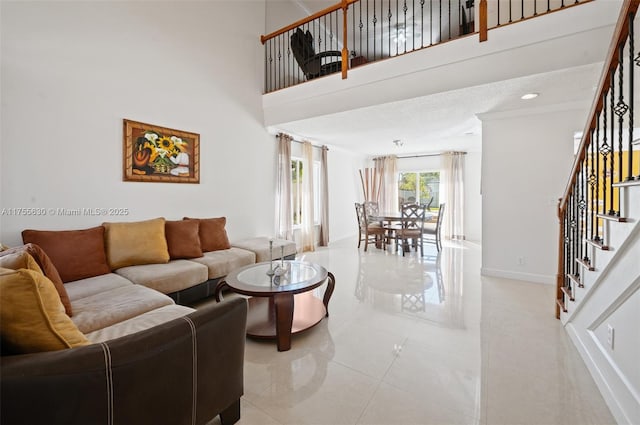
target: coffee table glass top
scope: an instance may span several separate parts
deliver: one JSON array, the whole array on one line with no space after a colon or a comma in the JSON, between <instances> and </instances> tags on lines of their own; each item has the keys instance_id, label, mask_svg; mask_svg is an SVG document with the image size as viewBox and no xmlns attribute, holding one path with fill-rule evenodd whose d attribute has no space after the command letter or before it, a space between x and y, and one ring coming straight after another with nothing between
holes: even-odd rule
<instances>
[{"instance_id":1,"label":"coffee table glass top","mask_svg":"<svg viewBox=\"0 0 640 425\"><path fill-rule=\"evenodd\" d=\"M327 270L323 267L317 264L305 262L288 260L284 262L284 268L288 270L287 273L281 276L270 276L266 273L269 269L269 262L255 264L244 267L229 274L226 279L227 284L237 291L251 295L263 295L281 292L287 292L294 293L307 291L321 285L327 278ZM273 262L273 268L280 267L283 263L279 260Z\"/></svg>"}]
</instances>

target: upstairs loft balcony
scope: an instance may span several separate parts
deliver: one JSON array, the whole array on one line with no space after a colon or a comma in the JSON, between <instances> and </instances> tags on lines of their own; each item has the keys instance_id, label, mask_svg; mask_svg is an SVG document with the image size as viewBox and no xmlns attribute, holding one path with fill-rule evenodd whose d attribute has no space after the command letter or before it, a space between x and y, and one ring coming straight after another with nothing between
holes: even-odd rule
<instances>
[{"instance_id":1,"label":"upstairs loft balcony","mask_svg":"<svg viewBox=\"0 0 640 425\"><path fill-rule=\"evenodd\" d=\"M490 30L587 3L593 0L341 0L343 1L262 37L260 41L264 44L265 75L264 92L268 93L332 74L340 74L346 80L350 69L434 46L442 43L475 36L480 42L488 40Z\"/></svg>"}]
</instances>

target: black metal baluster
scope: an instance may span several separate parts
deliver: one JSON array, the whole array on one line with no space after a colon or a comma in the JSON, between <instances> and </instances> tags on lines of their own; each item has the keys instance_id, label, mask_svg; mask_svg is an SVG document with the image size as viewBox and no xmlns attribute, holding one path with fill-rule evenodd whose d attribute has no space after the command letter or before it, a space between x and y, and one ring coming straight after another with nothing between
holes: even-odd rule
<instances>
[{"instance_id":1,"label":"black metal baluster","mask_svg":"<svg viewBox=\"0 0 640 425\"><path fill-rule=\"evenodd\" d=\"M596 223L596 218L595 203L596 199L595 195L595 191L597 180L594 161L598 160L595 156L595 151L594 147L597 142L594 139L594 131L595 130L591 129L591 135L589 143L590 155L590 169L588 181L590 186L590 194L589 198L590 204L590 230L589 239L594 240L595 231L594 227Z\"/></svg>"},{"instance_id":2,"label":"black metal baluster","mask_svg":"<svg viewBox=\"0 0 640 425\"><path fill-rule=\"evenodd\" d=\"M563 286L570 290L571 281L568 277L571 271L570 268L571 263L570 260L570 235L569 204L567 204L564 215L564 227L563 231L564 243L564 263ZM563 300L566 304L567 301L565 296L563 294Z\"/></svg>"},{"instance_id":3,"label":"black metal baluster","mask_svg":"<svg viewBox=\"0 0 640 425\"><path fill-rule=\"evenodd\" d=\"M581 188L580 211L580 236L579 240L580 250L580 258L586 263L590 262L587 253L586 246L583 242L587 237L587 197L586 184L587 160L585 155L585 159L583 159L581 170L581 180L580 184Z\"/></svg>"},{"instance_id":4,"label":"black metal baluster","mask_svg":"<svg viewBox=\"0 0 640 425\"><path fill-rule=\"evenodd\" d=\"M550 10L550 0L547 0L547 12L550 12L551 8Z\"/></svg>"},{"instance_id":5,"label":"black metal baluster","mask_svg":"<svg viewBox=\"0 0 640 425\"><path fill-rule=\"evenodd\" d=\"M406 0L404 0L403 3L404 22L403 26L404 34L404 53L408 52L407 51L407 24L406 26L407 20L407 12L408 8L406 2Z\"/></svg>"},{"instance_id":6,"label":"black metal baluster","mask_svg":"<svg viewBox=\"0 0 640 425\"><path fill-rule=\"evenodd\" d=\"M439 0L439 42L442 42L442 0Z\"/></svg>"},{"instance_id":7,"label":"black metal baluster","mask_svg":"<svg viewBox=\"0 0 640 425\"><path fill-rule=\"evenodd\" d=\"M359 12L359 30L360 50L360 54L363 55L363 49L362 42L363 38L362 33L364 25L363 26L362 17L362 1L360 1L359 4L360 5ZM367 54L364 56L368 58Z\"/></svg>"},{"instance_id":8,"label":"black metal baluster","mask_svg":"<svg viewBox=\"0 0 640 425\"><path fill-rule=\"evenodd\" d=\"M411 30L412 38L412 50L415 50L415 15L416 11L415 4L415 0L412 0L412 32Z\"/></svg>"},{"instance_id":9,"label":"black metal baluster","mask_svg":"<svg viewBox=\"0 0 640 425\"><path fill-rule=\"evenodd\" d=\"M535 0L533 1L534 11L534 16L537 16L537 0Z\"/></svg>"},{"instance_id":10,"label":"black metal baluster","mask_svg":"<svg viewBox=\"0 0 640 425\"><path fill-rule=\"evenodd\" d=\"M633 139L634 127L633 129L634 121L634 68L633 64L634 56L634 25L635 13L630 13L629 16L629 92L629 105L630 109L629 113L628 142L628 157L627 166L628 172L626 181L634 181L633 170Z\"/></svg>"},{"instance_id":11,"label":"black metal baluster","mask_svg":"<svg viewBox=\"0 0 640 425\"><path fill-rule=\"evenodd\" d=\"M602 200L603 204L602 209L602 214L607 214L607 175L608 155L611 150L607 142L607 112L605 108L603 111L603 142L600 148L600 152L603 158L603 166L602 171L603 175L602 182L602 191L603 195ZM605 93L603 99L603 105L606 105L607 93Z\"/></svg>"},{"instance_id":12,"label":"black metal baluster","mask_svg":"<svg viewBox=\"0 0 640 425\"><path fill-rule=\"evenodd\" d=\"M594 241L598 242L601 240L599 232L600 224L600 220L597 216L599 210L600 194L600 187L601 183L600 174L600 113L597 113L596 118L596 140L591 142L595 145L595 152L593 156L593 160L595 163L595 173L596 181L595 188L596 196L597 200L595 208L595 235L593 239Z\"/></svg>"},{"instance_id":13,"label":"black metal baluster","mask_svg":"<svg viewBox=\"0 0 640 425\"><path fill-rule=\"evenodd\" d=\"M618 182L623 182L623 134L624 116L629 109L628 105L624 102L624 47L625 43L624 41L619 44L619 53L618 74L619 80L618 101L614 110L618 117ZM621 211L620 204L620 189L618 189L618 201L617 210L619 216Z\"/></svg>"},{"instance_id":14,"label":"black metal baluster","mask_svg":"<svg viewBox=\"0 0 640 425\"><path fill-rule=\"evenodd\" d=\"M389 0L388 7L388 12L387 16L388 20L388 57L391 57L391 20L393 16L392 12L391 11L391 0Z\"/></svg>"},{"instance_id":15,"label":"black metal baluster","mask_svg":"<svg viewBox=\"0 0 640 425\"><path fill-rule=\"evenodd\" d=\"M368 20L369 14L369 0L367 0L366 5L366 19L365 17L366 23L366 29L365 33L366 41L366 47L367 57L369 57L369 18Z\"/></svg>"},{"instance_id":16,"label":"black metal baluster","mask_svg":"<svg viewBox=\"0 0 640 425\"><path fill-rule=\"evenodd\" d=\"M271 74L271 86L274 90L276 89L275 78L275 64L273 59L274 55L274 48L275 40L273 39L271 40L270 41L270 55L269 59Z\"/></svg>"},{"instance_id":17,"label":"black metal baluster","mask_svg":"<svg viewBox=\"0 0 640 425\"><path fill-rule=\"evenodd\" d=\"M373 0L373 15L372 19L373 29L373 61L377 60L376 59L376 26L377 22L376 9L376 2L377 1Z\"/></svg>"},{"instance_id":18,"label":"black metal baluster","mask_svg":"<svg viewBox=\"0 0 640 425\"><path fill-rule=\"evenodd\" d=\"M577 209L576 200L577 196L576 194L577 178L572 187L571 204L571 223L570 221L571 231L572 249L570 261L574 276L578 276L578 270L576 261L577 247Z\"/></svg>"},{"instance_id":19,"label":"black metal baluster","mask_svg":"<svg viewBox=\"0 0 640 425\"><path fill-rule=\"evenodd\" d=\"M420 47L423 48L424 46L424 8L425 0L420 0L421 10L421 40Z\"/></svg>"},{"instance_id":20,"label":"black metal baluster","mask_svg":"<svg viewBox=\"0 0 640 425\"><path fill-rule=\"evenodd\" d=\"M395 27L395 31L396 33L395 38L396 52L396 56L400 54L399 51L399 42L400 44L399 37L399 21L400 17L399 12L399 0L396 0Z\"/></svg>"},{"instance_id":21,"label":"black metal baluster","mask_svg":"<svg viewBox=\"0 0 640 425\"><path fill-rule=\"evenodd\" d=\"M609 176L609 191L610 201L608 214L614 216L616 215L614 203L614 190L613 186L614 180L615 144L615 128L614 130L615 122L614 110L615 98L615 71L612 71L610 79L610 88L611 92L609 109L611 122L610 127L610 138L611 152Z\"/></svg>"},{"instance_id":22,"label":"black metal baluster","mask_svg":"<svg viewBox=\"0 0 640 425\"><path fill-rule=\"evenodd\" d=\"M430 46L434 45L433 44L433 0L430 0L429 16L430 20L429 28L430 34Z\"/></svg>"},{"instance_id":23,"label":"black metal baluster","mask_svg":"<svg viewBox=\"0 0 640 425\"><path fill-rule=\"evenodd\" d=\"M451 0L448 0L448 38L449 40L452 38L451 33Z\"/></svg>"},{"instance_id":24,"label":"black metal baluster","mask_svg":"<svg viewBox=\"0 0 640 425\"><path fill-rule=\"evenodd\" d=\"M497 3L497 26L500 26L500 0L498 0Z\"/></svg>"},{"instance_id":25,"label":"black metal baluster","mask_svg":"<svg viewBox=\"0 0 640 425\"><path fill-rule=\"evenodd\" d=\"M521 0L521 20L525 19L524 18L524 0ZM534 1L535 3L535 0Z\"/></svg>"}]
</instances>

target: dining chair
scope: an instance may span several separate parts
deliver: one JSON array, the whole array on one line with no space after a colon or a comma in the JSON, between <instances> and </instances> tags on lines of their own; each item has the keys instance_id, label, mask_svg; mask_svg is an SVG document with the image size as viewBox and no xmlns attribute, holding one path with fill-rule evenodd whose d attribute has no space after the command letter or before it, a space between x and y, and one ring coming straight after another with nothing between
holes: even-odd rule
<instances>
[{"instance_id":1,"label":"dining chair","mask_svg":"<svg viewBox=\"0 0 640 425\"><path fill-rule=\"evenodd\" d=\"M361 203L355 203L355 207L358 221L359 231L359 236L358 249L361 245L361 242L365 242L364 252L367 252L368 244L372 241L377 247L382 243L384 249L386 249L385 238L385 234L386 230L381 226L375 223L371 224L368 223L368 216L365 208L365 204Z\"/></svg>"},{"instance_id":2,"label":"dining chair","mask_svg":"<svg viewBox=\"0 0 640 425\"><path fill-rule=\"evenodd\" d=\"M403 257L410 248L409 240L413 241L414 250L420 248L420 256L423 252L422 241L422 237L424 225L425 205L413 204L402 206L401 211L402 223L402 227L396 231L396 252L400 243L402 243Z\"/></svg>"},{"instance_id":3,"label":"dining chair","mask_svg":"<svg viewBox=\"0 0 640 425\"><path fill-rule=\"evenodd\" d=\"M433 239L429 238L423 238L423 242L430 243L434 243L438 251L442 250L441 239L441 230L443 217L444 213L445 205L443 202L439 207L437 220L435 225L429 224L426 225L423 230L423 236L428 235L433 236Z\"/></svg>"}]
</instances>

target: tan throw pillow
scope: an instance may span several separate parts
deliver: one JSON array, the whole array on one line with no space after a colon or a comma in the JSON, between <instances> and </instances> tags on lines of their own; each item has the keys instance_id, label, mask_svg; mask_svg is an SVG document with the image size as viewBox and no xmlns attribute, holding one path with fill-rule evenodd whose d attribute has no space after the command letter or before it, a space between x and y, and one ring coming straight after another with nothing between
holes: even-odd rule
<instances>
[{"instance_id":1,"label":"tan throw pillow","mask_svg":"<svg viewBox=\"0 0 640 425\"><path fill-rule=\"evenodd\" d=\"M105 237L108 263L113 270L128 266L148 264L166 263L170 260L165 233L165 218L157 218L150 220L135 222L109 223L102 223L106 230Z\"/></svg>"},{"instance_id":2,"label":"tan throw pillow","mask_svg":"<svg viewBox=\"0 0 640 425\"><path fill-rule=\"evenodd\" d=\"M57 270L63 282L69 282L112 272L107 263L104 246L104 230L102 226L92 228L80 230L50 231L28 230L21 232L24 244L32 243L41 247L46 253Z\"/></svg>"},{"instance_id":3,"label":"tan throw pillow","mask_svg":"<svg viewBox=\"0 0 640 425\"><path fill-rule=\"evenodd\" d=\"M29 243L21 246L16 247L0 252L0 257L21 252L26 252L32 257L39 266L43 274L52 281L56 289L65 308L66 313L70 318L72 315L72 310L70 300L61 278L57 270L51 260L47 255L42 248L35 244ZM17 269L13 267L6 267L8 268Z\"/></svg>"},{"instance_id":4,"label":"tan throw pillow","mask_svg":"<svg viewBox=\"0 0 640 425\"><path fill-rule=\"evenodd\" d=\"M196 219L184 217L185 220L199 220L199 235L202 251L207 252L232 248L231 247L225 228L226 222L226 217L202 219Z\"/></svg>"},{"instance_id":5,"label":"tan throw pillow","mask_svg":"<svg viewBox=\"0 0 640 425\"><path fill-rule=\"evenodd\" d=\"M33 257L23 250L24 251L20 251L0 256L0 267L13 270L24 269L31 270L43 274L42 270L37 263Z\"/></svg>"},{"instance_id":6,"label":"tan throw pillow","mask_svg":"<svg viewBox=\"0 0 640 425\"><path fill-rule=\"evenodd\" d=\"M65 313L63 306L52 282L41 273L25 269L14 270L0 269L0 331L3 343L10 352L21 353L31 353L58 350L86 345L90 343Z\"/></svg>"},{"instance_id":7,"label":"tan throw pillow","mask_svg":"<svg viewBox=\"0 0 640 425\"><path fill-rule=\"evenodd\" d=\"M200 242L199 233L199 221L195 220L181 220L177 221L165 221L165 235L167 242L169 254L171 259L197 258L203 255Z\"/></svg>"}]
</instances>

